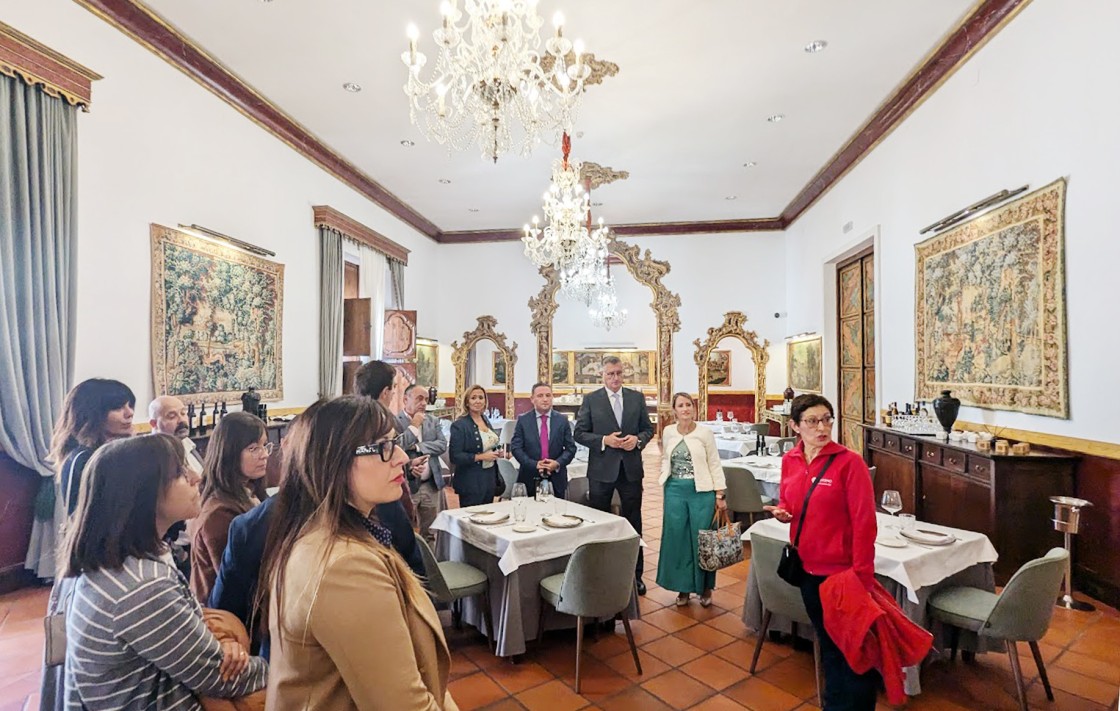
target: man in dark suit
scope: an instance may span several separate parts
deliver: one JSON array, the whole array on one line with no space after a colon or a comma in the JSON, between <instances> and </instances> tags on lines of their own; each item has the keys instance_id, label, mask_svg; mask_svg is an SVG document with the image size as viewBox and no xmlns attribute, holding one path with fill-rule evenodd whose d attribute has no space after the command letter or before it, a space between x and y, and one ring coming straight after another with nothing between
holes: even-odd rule
<instances>
[{"instance_id":1,"label":"man in dark suit","mask_svg":"<svg viewBox=\"0 0 1120 711\"><path fill-rule=\"evenodd\" d=\"M574 439L589 449L588 468L590 506L603 511L609 511L613 494L617 490L620 499L621 513L631 524L638 534L642 533L641 507L644 475L641 452L655 433L641 392L622 387L623 367L620 358L608 356L603 359L602 375L604 387L584 397L576 421ZM642 580L643 556L639 549L636 570L636 585L639 595L645 595L646 587Z\"/></svg>"},{"instance_id":2,"label":"man in dark suit","mask_svg":"<svg viewBox=\"0 0 1120 711\"><path fill-rule=\"evenodd\" d=\"M577 452L570 424L565 416L552 410L553 393L550 385L546 383L535 383L530 394L534 409L518 417L511 443L511 453L519 464L518 482L525 483L530 497L534 496L538 480L546 479L551 482L555 496L564 499L567 488L567 467Z\"/></svg>"},{"instance_id":3,"label":"man in dark suit","mask_svg":"<svg viewBox=\"0 0 1120 711\"><path fill-rule=\"evenodd\" d=\"M443 471L440 456L447 451L448 443L442 431L439 420L426 413L427 399L427 389L419 384L412 384L405 389L403 410L397 415L400 437L399 444L409 455L412 461L407 474L410 491L418 514L420 535L434 545L434 537L430 528L439 512L446 508Z\"/></svg>"}]
</instances>

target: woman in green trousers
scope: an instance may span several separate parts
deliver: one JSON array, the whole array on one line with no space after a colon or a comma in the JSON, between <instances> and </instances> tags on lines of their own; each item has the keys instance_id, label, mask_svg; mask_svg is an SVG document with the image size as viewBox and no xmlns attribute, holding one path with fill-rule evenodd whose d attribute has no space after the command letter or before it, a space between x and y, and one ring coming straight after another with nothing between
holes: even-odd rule
<instances>
[{"instance_id":1,"label":"woman in green trousers","mask_svg":"<svg viewBox=\"0 0 1120 711\"><path fill-rule=\"evenodd\" d=\"M699 531L710 529L716 509L725 510L725 480L713 432L695 422L695 403L687 392L673 394L672 407L677 422L665 428L662 437L662 465L659 483L664 489L663 527L656 582L660 587L678 592L677 606L687 605L691 594L699 594L701 606L708 607L711 603L711 593L715 583L715 573L699 568L698 537Z\"/></svg>"}]
</instances>

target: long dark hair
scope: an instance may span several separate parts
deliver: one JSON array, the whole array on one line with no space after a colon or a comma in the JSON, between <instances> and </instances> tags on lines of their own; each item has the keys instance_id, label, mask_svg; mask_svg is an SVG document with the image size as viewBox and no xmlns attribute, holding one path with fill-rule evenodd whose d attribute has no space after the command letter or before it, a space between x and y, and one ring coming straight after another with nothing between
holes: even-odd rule
<instances>
[{"instance_id":1,"label":"long dark hair","mask_svg":"<svg viewBox=\"0 0 1120 711\"><path fill-rule=\"evenodd\" d=\"M109 439L104 428L108 413L128 405L135 408L136 397L127 385L117 380L93 378L84 381L73 387L66 396L62 413L55 425L51 443L50 461L60 468L70 453L81 446L97 449Z\"/></svg>"},{"instance_id":2,"label":"long dark hair","mask_svg":"<svg viewBox=\"0 0 1120 711\"><path fill-rule=\"evenodd\" d=\"M259 482L248 482L241 469L241 457L244 450L257 443L265 433L265 427L260 417L244 412L236 412L228 415L219 422L207 447L203 465L204 469L202 491L202 503L216 495L240 507L242 513L253 507L247 486L259 489ZM264 493L255 489L254 493L259 497Z\"/></svg>"},{"instance_id":3,"label":"long dark hair","mask_svg":"<svg viewBox=\"0 0 1120 711\"><path fill-rule=\"evenodd\" d=\"M171 482L184 473L185 457L181 442L164 433L148 436L115 440L97 449L86 468L79 492L79 502L62 551L61 562L66 577L103 569L116 569L122 566L126 557L156 557L162 553L163 546L156 522L159 501Z\"/></svg>"},{"instance_id":4,"label":"long dark hair","mask_svg":"<svg viewBox=\"0 0 1120 711\"><path fill-rule=\"evenodd\" d=\"M274 608L281 615L287 563L296 544L310 525L325 525L331 545L342 538L378 546L364 526L363 517L367 512L359 512L350 505L350 472L357 447L375 442L393 432L397 421L383 405L370 397L344 396L320 404L307 419L306 428L289 446L285 479L280 491L271 522L258 584L259 600L275 594ZM403 561L395 554L390 558L399 563L406 580L412 577ZM258 609L267 611L268 605L258 604Z\"/></svg>"}]
</instances>

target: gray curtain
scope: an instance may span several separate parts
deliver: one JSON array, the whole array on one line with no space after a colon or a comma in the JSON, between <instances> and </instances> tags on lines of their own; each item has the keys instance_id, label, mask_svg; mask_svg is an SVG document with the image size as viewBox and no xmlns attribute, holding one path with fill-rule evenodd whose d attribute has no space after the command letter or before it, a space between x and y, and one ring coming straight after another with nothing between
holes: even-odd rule
<instances>
[{"instance_id":1,"label":"gray curtain","mask_svg":"<svg viewBox=\"0 0 1120 711\"><path fill-rule=\"evenodd\" d=\"M19 79L0 75L0 445L15 461L41 474L40 493L26 566L42 578L53 578L57 523L52 466L46 461L54 421L60 413L73 373L75 330L76 266L76 109L63 100L50 97Z\"/></svg>"},{"instance_id":2,"label":"gray curtain","mask_svg":"<svg viewBox=\"0 0 1120 711\"><path fill-rule=\"evenodd\" d=\"M325 398L335 397L342 394L343 285L344 273L342 238L340 233L324 227L320 229L320 317L319 362L319 396Z\"/></svg>"},{"instance_id":3,"label":"gray curtain","mask_svg":"<svg viewBox=\"0 0 1120 711\"><path fill-rule=\"evenodd\" d=\"M393 301L391 308L396 309L404 309L404 272L405 264L398 260L391 258L387 258L391 281L391 290Z\"/></svg>"}]
</instances>

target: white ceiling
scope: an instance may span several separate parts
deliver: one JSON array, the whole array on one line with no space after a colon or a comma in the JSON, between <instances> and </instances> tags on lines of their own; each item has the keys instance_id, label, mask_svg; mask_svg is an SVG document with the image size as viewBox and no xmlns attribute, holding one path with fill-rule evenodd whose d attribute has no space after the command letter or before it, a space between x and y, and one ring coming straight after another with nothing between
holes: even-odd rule
<instances>
[{"instance_id":1,"label":"white ceiling","mask_svg":"<svg viewBox=\"0 0 1120 711\"><path fill-rule=\"evenodd\" d=\"M547 19L559 8L567 16L566 36L584 39L588 50L621 66L618 75L588 89L576 128L584 137L573 139L573 158L630 171L630 179L598 189L592 199L604 203L596 212L612 224L774 217L974 5L974 0L567 0L540 0L539 12ZM450 155L439 144L427 143L409 121L400 53L406 48L405 27L413 21L421 28L420 48L435 60L430 31L439 23L439 0L146 0L149 6L322 140L445 231L518 227L536 212L558 149L543 145L529 158L504 154L495 166L475 148ZM815 38L828 40L828 49L814 56L803 52L804 45ZM364 90L355 95L340 88L344 82L358 82ZM766 117L785 113L782 123L768 124ZM415 140L414 148L401 147L401 139Z\"/></svg>"}]
</instances>

